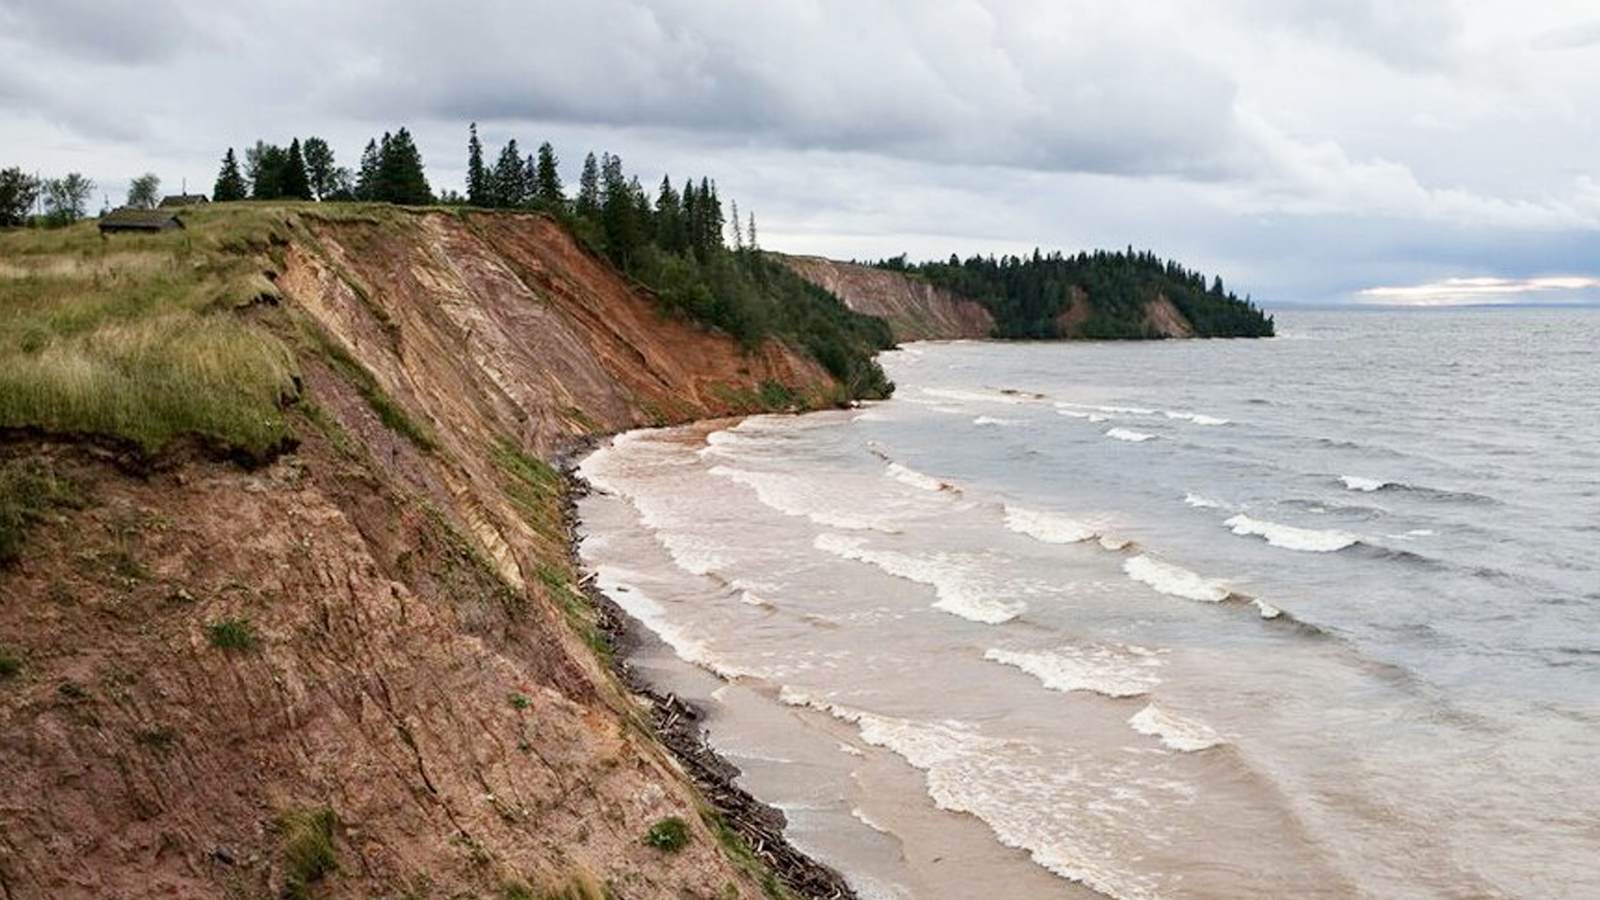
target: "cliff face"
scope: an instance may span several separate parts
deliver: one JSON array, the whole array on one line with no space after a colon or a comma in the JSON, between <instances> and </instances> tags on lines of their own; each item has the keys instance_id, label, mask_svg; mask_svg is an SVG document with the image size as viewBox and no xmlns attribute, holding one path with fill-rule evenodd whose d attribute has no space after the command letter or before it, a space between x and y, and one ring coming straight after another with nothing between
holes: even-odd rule
<instances>
[{"instance_id":1,"label":"cliff face","mask_svg":"<svg viewBox=\"0 0 1600 900\"><path fill-rule=\"evenodd\" d=\"M302 394L288 409L298 448L252 470L177 445L150 461L35 432L0 443L0 466L44 479L68 499L44 503L15 563L0 569L0 895L10 900L51 897L471 896L651 898L761 896L759 878L724 851L681 773L638 724L638 716L585 641L595 625L569 570L557 475L541 460L584 436L642 425L752 410L761 387L775 383L815 401L833 387L819 367L774 344L746 357L727 340L658 313L652 300L578 247L562 229L540 216L386 212L337 220L305 214L274 233L269 272L277 294L233 315L293 347ZM673 853L659 827L674 817L687 825L687 845Z\"/></svg>"},{"instance_id":2,"label":"cliff face","mask_svg":"<svg viewBox=\"0 0 1600 900\"><path fill-rule=\"evenodd\" d=\"M895 272L815 257L778 256L802 277L836 295L855 311L885 319L889 323L896 341L980 338L991 337L994 325L992 316L978 303Z\"/></svg>"}]
</instances>

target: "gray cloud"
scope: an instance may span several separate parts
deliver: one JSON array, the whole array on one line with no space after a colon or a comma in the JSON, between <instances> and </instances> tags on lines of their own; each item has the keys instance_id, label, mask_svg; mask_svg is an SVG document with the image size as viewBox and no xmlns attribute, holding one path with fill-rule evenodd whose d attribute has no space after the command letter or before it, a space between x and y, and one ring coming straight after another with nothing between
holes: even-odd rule
<instances>
[{"instance_id":1,"label":"gray cloud","mask_svg":"<svg viewBox=\"0 0 1600 900\"><path fill-rule=\"evenodd\" d=\"M451 5L403 0L278 0L272 4L190 0L0 0L0 164L86 172L117 196L128 177L150 169L169 181L209 182L224 147L318 133L350 164L368 137L404 124L416 134L436 184L459 188L467 122L477 120L487 143L554 141L572 169L587 149L620 151L648 183L662 172L708 174L761 218L768 245L854 256L1141 244L1261 285L1259 293L1323 300L1374 286L1482 275L1516 278L1592 268L1600 219L1600 118L1590 98L1600 93L1600 68L1584 64L1598 33L1591 19L1574 21L1563 0L1523 0L1515 10L1483 0L1223 0L1205 5L1169 0L1114 5L1095 0L652 0L465 0Z\"/></svg>"}]
</instances>

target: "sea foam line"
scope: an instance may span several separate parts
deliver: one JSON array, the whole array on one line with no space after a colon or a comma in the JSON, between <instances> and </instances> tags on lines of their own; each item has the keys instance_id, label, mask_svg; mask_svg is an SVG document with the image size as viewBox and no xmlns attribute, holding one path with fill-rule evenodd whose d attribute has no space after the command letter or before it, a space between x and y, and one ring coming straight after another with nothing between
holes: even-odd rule
<instances>
[{"instance_id":1,"label":"sea foam line","mask_svg":"<svg viewBox=\"0 0 1600 900\"><path fill-rule=\"evenodd\" d=\"M1108 430L1106 436L1116 440L1135 443L1141 443L1155 439L1156 435L1119 427Z\"/></svg>"},{"instance_id":2,"label":"sea foam line","mask_svg":"<svg viewBox=\"0 0 1600 900\"><path fill-rule=\"evenodd\" d=\"M1029 536L1043 543L1054 544L1072 544L1096 539L1101 536L1088 525L1066 517L1007 504L1004 506L1006 527L1011 531Z\"/></svg>"},{"instance_id":3,"label":"sea foam line","mask_svg":"<svg viewBox=\"0 0 1600 900\"><path fill-rule=\"evenodd\" d=\"M1271 546L1303 552L1327 553L1342 550L1359 542L1357 536L1342 531L1306 529L1252 518L1239 513L1223 522L1235 535L1263 537Z\"/></svg>"},{"instance_id":4,"label":"sea foam line","mask_svg":"<svg viewBox=\"0 0 1600 900\"><path fill-rule=\"evenodd\" d=\"M932 587L937 597L934 608L980 624L998 625L1010 621L1026 611L1027 605L1020 601L1009 601L995 596L992 590L995 580L958 559L942 553L913 555L869 548L864 540L831 533L817 535L813 543L816 548L846 559L870 564L897 578Z\"/></svg>"},{"instance_id":5,"label":"sea foam line","mask_svg":"<svg viewBox=\"0 0 1600 900\"><path fill-rule=\"evenodd\" d=\"M1214 730L1198 720L1185 718L1161 709L1152 703L1128 720L1129 724L1139 733L1158 738L1168 748L1182 752L1199 752L1227 742Z\"/></svg>"},{"instance_id":6,"label":"sea foam line","mask_svg":"<svg viewBox=\"0 0 1600 900\"><path fill-rule=\"evenodd\" d=\"M1162 561L1148 555L1141 555L1128 559L1124 564L1124 571L1131 578L1167 595L1200 602L1219 603L1228 599L1234 593L1224 583L1207 579L1188 569Z\"/></svg>"},{"instance_id":7,"label":"sea foam line","mask_svg":"<svg viewBox=\"0 0 1600 900\"><path fill-rule=\"evenodd\" d=\"M988 649L984 659L1018 669L1034 677L1047 689L1060 692L1090 692L1113 698L1140 697L1159 685L1160 679L1154 672L1163 664L1155 652L1141 647L1092 645L1087 647L1067 647L1051 652Z\"/></svg>"}]
</instances>

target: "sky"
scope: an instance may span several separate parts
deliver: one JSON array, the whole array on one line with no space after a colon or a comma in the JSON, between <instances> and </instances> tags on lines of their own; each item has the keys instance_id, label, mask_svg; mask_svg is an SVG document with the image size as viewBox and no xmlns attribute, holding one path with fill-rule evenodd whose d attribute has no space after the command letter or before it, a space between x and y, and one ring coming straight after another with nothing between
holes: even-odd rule
<instances>
[{"instance_id":1,"label":"sky","mask_svg":"<svg viewBox=\"0 0 1600 900\"><path fill-rule=\"evenodd\" d=\"M50 176L81 171L100 186L94 205L121 203L131 178L154 171L167 191L210 191L224 150L318 135L352 168L368 139L404 125L418 141L434 189L463 189L468 123L476 122L490 158L508 138L528 151L551 141L570 185L586 152L613 152L646 184L709 175L724 199L755 215L764 248L850 260L1137 247L1216 275L1266 308L1327 304L1600 304L1600 8L1590 0L559 0L252 0L0 0L0 164Z\"/></svg>"}]
</instances>

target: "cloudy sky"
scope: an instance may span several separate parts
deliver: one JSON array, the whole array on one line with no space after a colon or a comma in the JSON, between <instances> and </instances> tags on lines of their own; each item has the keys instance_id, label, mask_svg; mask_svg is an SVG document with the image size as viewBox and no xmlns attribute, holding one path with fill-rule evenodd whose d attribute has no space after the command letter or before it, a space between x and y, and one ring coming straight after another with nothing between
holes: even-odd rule
<instances>
[{"instance_id":1,"label":"cloudy sky","mask_svg":"<svg viewBox=\"0 0 1600 900\"><path fill-rule=\"evenodd\" d=\"M404 124L416 135L435 188L462 189L467 123L476 121L491 156L508 137L529 149L549 139L573 182L584 152L611 150L647 184L705 174L758 220L764 247L860 259L1137 245L1214 273L1268 307L1305 303L1600 303L1600 8L1590 0L630 0L339 0L142 0L0 0L0 163L48 175L82 171L116 204L131 177L153 170L168 188L209 190L225 148L320 134L349 166L368 138Z\"/></svg>"}]
</instances>

